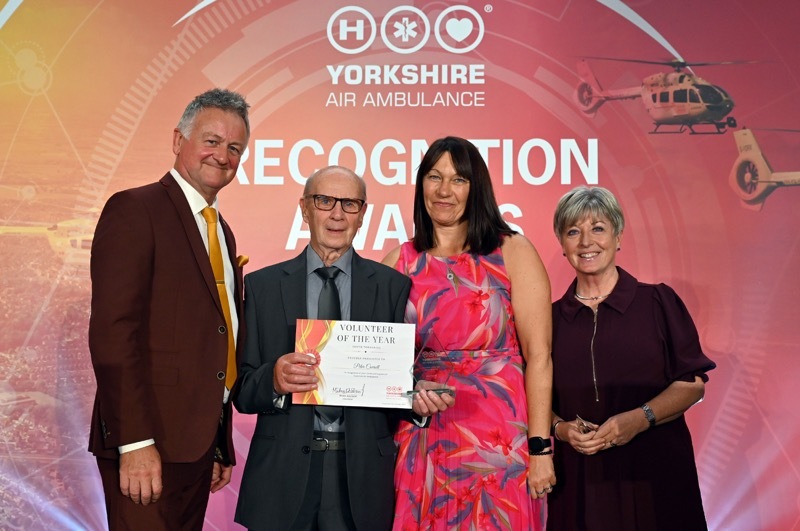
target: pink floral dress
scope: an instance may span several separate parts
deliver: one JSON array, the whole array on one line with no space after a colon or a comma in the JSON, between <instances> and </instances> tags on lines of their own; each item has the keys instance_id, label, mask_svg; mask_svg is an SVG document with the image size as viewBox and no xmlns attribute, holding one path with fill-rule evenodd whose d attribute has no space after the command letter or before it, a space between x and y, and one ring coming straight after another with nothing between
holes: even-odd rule
<instances>
[{"instance_id":1,"label":"pink floral dress","mask_svg":"<svg viewBox=\"0 0 800 531\"><path fill-rule=\"evenodd\" d=\"M500 249L485 257L466 253L444 259L416 251L409 241L402 247L397 269L412 278L412 288L406 312L406 322L417 324L416 346L419 353L415 366L416 378L445 383L456 388L456 405L433 418L428 429L404 421L394 439L400 445L395 474L396 505L393 530L540 530L543 526L544 513L541 502L531 499L527 484L527 410L524 379L524 363L518 343L511 304L510 285Z\"/></svg>"}]
</instances>

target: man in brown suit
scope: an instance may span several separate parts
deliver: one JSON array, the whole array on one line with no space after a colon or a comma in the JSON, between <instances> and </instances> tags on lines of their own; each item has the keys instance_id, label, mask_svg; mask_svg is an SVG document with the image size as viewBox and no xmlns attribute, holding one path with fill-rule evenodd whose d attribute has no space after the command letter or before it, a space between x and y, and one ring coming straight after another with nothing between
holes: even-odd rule
<instances>
[{"instance_id":1,"label":"man in brown suit","mask_svg":"<svg viewBox=\"0 0 800 531\"><path fill-rule=\"evenodd\" d=\"M202 528L209 492L215 492L229 483L234 459L231 432L230 382L235 376L234 342L242 343L242 269L231 230L217 212L217 193L233 179L249 138L248 105L240 94L215 88L198 96L188 105L173 135L174 168L155 183L114 194L104 207L94 235L91 260L92 296L89 343L97 385L91 428L89 450L96 456L105 494L110 529L182 530ZM209 257L217 257L214 268Z\"/></svg>"}]
</instances>

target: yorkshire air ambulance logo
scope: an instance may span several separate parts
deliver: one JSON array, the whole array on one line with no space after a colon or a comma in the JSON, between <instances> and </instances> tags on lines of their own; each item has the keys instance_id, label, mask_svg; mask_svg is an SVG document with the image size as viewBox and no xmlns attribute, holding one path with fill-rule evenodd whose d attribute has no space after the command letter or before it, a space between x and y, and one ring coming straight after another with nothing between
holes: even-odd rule
<instances>
[{"instance_id":1,"label":"yorkshire air ambulance logo","mask_svg":"<svg viewBox=\"0 0 800 531\"><path fill-rule=\"evenodd\" d=\"M411 54L420 50L433 39L438 47L451 53L462 54L472 51L480 44L484 35L484 23L479 13L468 6L457 5L429 15L414 6L399 6L392 9L379 21L366 9L355 6L348 6L340 9L333 13L328 22L327 33L330 44L341 53L353 55L367 51L379 37L387 48L398 54Z\"/></svg>"}]
</instances>

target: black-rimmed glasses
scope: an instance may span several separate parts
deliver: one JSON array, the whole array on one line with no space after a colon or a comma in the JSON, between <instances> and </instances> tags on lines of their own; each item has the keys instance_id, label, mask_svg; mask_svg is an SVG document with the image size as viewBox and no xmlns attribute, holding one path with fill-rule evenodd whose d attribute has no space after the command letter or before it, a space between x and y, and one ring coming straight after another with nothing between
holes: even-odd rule
<instances>
[{"instance_id":1,"label":"black-rimmed glasses","mask_svg":"<svg viewBox=\"0 0 800 531\"><path fill-rule=\"evenodd\" d=\"M354 214L360 212L366 202L360 199L346 198L340 198L319 194L315 194L305 197L313 198L314 206L318 209L324 211L332 211L338 201L341 205L342 209L345 213Z\"/></svg>"}]
</instances>

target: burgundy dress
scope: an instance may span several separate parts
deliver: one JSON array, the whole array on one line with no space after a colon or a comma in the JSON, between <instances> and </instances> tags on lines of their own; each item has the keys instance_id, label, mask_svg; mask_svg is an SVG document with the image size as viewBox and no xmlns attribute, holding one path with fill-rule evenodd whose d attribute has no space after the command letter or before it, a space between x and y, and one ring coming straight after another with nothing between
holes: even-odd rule
<instances>
[{"instance_id":1,"label":"burgundy dress","mask_svg":"<svg viewBox=\"0 0 800 531\"><path fill-rule=\"evenodd\" d=\"M716 366L702 352L695 326L683 302L671 288L663 284L653 285L641 283L619 267L619 280L611 295L600 303L596 313L575 299L576 280L568 289L564 296L553 304L554 412L566 420L574 420L578 414L584 419L599 424L616 414L640 407L675 381L693 381L696 375L707 381L705 373ZM691 438L684 416L642 432L627 444L587 456L578 453L566 442L555 442L555 469L557 485L548 497L547 530L672 530L689 531L707 528L699 488Z\"/></svg>"}]
</instances>

